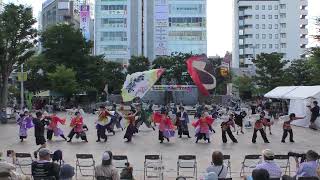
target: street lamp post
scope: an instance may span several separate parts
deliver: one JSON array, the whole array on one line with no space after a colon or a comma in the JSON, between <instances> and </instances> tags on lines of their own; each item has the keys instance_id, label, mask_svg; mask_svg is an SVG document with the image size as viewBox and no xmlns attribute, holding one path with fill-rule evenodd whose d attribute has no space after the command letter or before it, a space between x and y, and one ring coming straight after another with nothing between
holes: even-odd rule
<instances>
[{"instance_id":1,"label":"street lamp post","mask_svg":"<svg viewBox=\"0 0 320 180\"><path fill-rule=\"evenodd\" d=\"M21 101L21 106L20 107L23 112L24 104L24 77L23 64L21 64L21 76L20 74L21 78L20 80L21 84L21 89L20 93Z\"/></svg>"}]
</instances>

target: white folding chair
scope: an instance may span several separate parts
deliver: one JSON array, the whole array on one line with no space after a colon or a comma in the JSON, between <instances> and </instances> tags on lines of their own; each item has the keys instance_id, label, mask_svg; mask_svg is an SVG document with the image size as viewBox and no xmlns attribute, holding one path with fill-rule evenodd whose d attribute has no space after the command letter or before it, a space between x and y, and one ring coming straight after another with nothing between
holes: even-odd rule
<instances>
[{"instance_id":1,"label":"white folding chair","mask_svg":"<svg viewBox=\"0 0 320 180\"><path fill-rule=\"evenodd\" d=\"M290 175L290 163L289 156L287 155L275 155L274 158L275 163L279 165L281 169L285 169L285 174L287 174L287 169Z\"/></svg>"},{"instance_id":2,"label":"white folding chair","mask_svg":"<svg viewBox=\"0 0 320 180\"><path fill-rule=\"evenodd\" d=\"M144 168L144 180L147 178L156 178L163 179L163 171L164 167L163 166L162 159L161 155L145 155Z\"/></svg>"},{"instance_id":3,"label":"white folding chair","mask_svg":"<svg viewBox=\"0 0 320 180\"><path fill-rule=\"evenodd\" d=\"M83 176L87 176L91 177L91 175L94 180L95 176L95 161L92 154L76 154L76 180L78 176L78 170L79 170L81 175ZM84 173L88 171L92 171L92 174Z\"/></svg>"},{"instance_id":4,"label":"white folding chair","mask_svg":"<svg viewBox=\"0 0 320 180\"><path fill-rule=\"evenodd\" d=\"M245 155L244 160L243 160L241 169L240 173L240 177L242 177L246 171L244 170L247 168L253 170L256 166L261 160L261 155Z\"/></svg>"},{"instance_id":5,"label":"white folding chair","mask_svg":"<svg viewBox=\"0 0 320 180\"><path fill-rule=\"evenodd\" d=\"M26 175L30 175L32 174L31 172L31 168L33 160L31 154L29 153L17 153L15 154L16 156L16 163L15 163L19 168L21 170L22 174ZM26 173L26 171L29 171L29 173Z\"/></svg>"},{"instance_id":6,"label":"white folding chair","mask_svg":"<svg viewBox=\"0 0 320 180\"><path fill-rule=\"evenodd\" d=\"M180 169L191 169L193 170L193 174L189 176L182 175L187 178L192 178L197 179L197 165L196 156L194 155L180 155L178 156L177 167L177 176L180 176L181 172L180 173Z\"/></svg>"}]
</instances>

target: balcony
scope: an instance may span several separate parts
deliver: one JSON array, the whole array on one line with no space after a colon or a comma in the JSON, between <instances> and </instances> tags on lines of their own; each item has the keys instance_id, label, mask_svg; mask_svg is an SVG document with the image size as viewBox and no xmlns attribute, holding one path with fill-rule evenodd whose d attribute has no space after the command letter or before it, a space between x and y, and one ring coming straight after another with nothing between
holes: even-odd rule
<instances>
[{"instance_id":1,"label":"balcony","mask_svg":"<svg viewBox=\"0 0 320 180\"><path fill-rule=\"evenodd\" d=\"M300 19L300 25L308 25L308 19Z\"/></svg>"},{"instance_id":2,"label":"balcony","mask_svg":"<svg viewBox=\"0 0 320 180\"><path fill-rule=\"evenodd\" d=\"M308 43L308 39L306 38L300 38L300 44L303 45L307 45Z\"/></svg>"},{"instance_id":3,"label":"balcony","mask_svg":"<svg viewBox=\"0 0 320 180\"><path fill-rule=\"evenodd\" d=\"M300 34L304 35L308 35L308 29L305 28L301 28L300 30Z\"/></svg>"},{"instance_id":4,"label":"balcony","mask_svg":"<svg viewBox=\"0 0 320 180\"><path fill-rule=\"evenodd\" d=\"M308 0L300 0L300 5L303 6L308 6Z\"/></svg>"},{"instance_id":5,"label":"balcony","mask_svg":"<svg viewBox=\"0 0 320 180\"><path fill-rule=\"evenodd\" d=\"M304 9L301 9L301 15L303 16L307 16L308 14L308 10Z\"/></svg>"}]
</instances>

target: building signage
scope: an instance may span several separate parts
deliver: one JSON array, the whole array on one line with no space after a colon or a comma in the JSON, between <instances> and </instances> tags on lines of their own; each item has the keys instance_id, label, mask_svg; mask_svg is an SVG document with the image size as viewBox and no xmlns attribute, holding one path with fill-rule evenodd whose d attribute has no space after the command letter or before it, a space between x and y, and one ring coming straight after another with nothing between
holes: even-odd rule
<instances>
[{"instance_id":1,"label":"building signage","mask_svg":"<svg viewBox=\"0 0 320 180\"><path fill-rule=\"evenodd\" d=\"M86 40L90 40L90 6L88 5L81 5L80 8L80 28L82 32L82 33Z\"/></svg>"},{"instance_id":2,"label":"building signage","mask_svg":"<svg viewBox=\"0 0 320 180\"><path fill-rule=\"evenodd\" d=\"M158 56L169 55L168 50L168 27L169 11L168 0L155 0L155 9L154 24L155 44L155 55Z\"/></svg>"}]
</instances>

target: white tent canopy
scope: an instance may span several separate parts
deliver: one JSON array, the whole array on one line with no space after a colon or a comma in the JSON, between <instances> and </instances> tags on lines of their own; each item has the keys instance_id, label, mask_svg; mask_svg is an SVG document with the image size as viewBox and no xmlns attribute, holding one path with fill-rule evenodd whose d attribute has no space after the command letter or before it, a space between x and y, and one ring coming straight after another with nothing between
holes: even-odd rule
<instances>
[{"instance_id":1,"label":"white tent canopy","mask_svg":"<svg viewBox=\"0 0 320 180\"><path fill-rule=\"evenodd\" d=\"M308 107L307 106L311 105L313 100L314 101L320 101L320 86L281 86L283 87L278 87L267 93L264 97L268 98L283 99L290 100L289 108L289 112L287 113L294 113L299 117L305 117L305 119L303 119L292 122L292 124L299 126L308 127L310 123L309 121L310 119L311 113Z\"/></svg>"}]
</instances>

